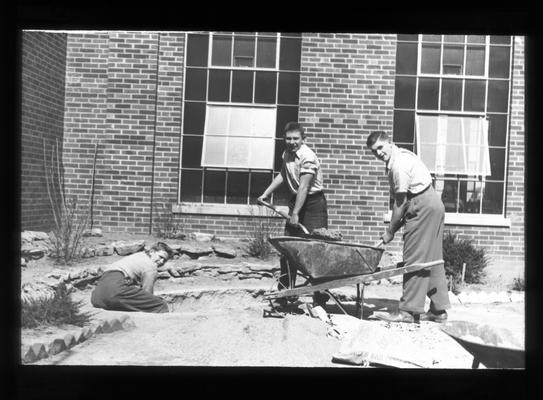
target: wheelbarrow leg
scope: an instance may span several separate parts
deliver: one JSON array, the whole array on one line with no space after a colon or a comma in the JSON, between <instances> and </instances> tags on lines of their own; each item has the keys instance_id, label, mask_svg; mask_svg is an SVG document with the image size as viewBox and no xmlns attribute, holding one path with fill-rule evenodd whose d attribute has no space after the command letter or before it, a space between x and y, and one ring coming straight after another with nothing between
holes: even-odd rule
<instances>
[{"instance_id":1,"label":"wheelbarrow leg","mask_svg":"<svg viewBox=\"0 0 543 400\"><path fill-rule=\"evenodd\" d=\"M325 290L326 293L330 295L330 296L338 306L342 312L346 315L348 315L348 314L342 306L338 299L328 290Z\"/></svg>"},{"instance_id":2,"label":"wheelbarrow leg","mask_svg":"<svg viewBox=\"0 0 543 400\"><path fill-rule=\"evenodd\" d=\"M472 369L477 369L479 367L480 361L475 357L474 357L472 365Z\"/></svg>"},{"instance_id":3,"label":"wheelbarrow leg","mask_svg":"<svg viewBox=\"0 0 543 400\"><path fill-rule=\"evenodd\" d=\"M363 309L364 293L364 289L365 285L363 284L357 284L356 287L356 294L357 292L356 299L356 316L358 319L362 319L363 315Z\"/></svg>"}]
</instances>

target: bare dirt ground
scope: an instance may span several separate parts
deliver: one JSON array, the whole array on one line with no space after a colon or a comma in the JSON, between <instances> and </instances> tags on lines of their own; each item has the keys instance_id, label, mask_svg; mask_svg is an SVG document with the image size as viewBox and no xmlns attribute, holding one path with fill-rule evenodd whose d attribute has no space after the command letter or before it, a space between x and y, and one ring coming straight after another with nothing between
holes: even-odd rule
<instances>
[{"instance_id":1,"label":"bare dirt ground","mask_svg":"<svg viewBox=\"0 0 543 400\"><path fill-rule=\"evenodd\" d=\"M273 279L221 280L203 276L175 280L158 280L154 293L175 298L169 314L124 313L95 309L89 303L91 287L73 292L73 298L84 302L83 310L93 312L95 320L128 314L135 324L135 328L97 335L65 352L36 362L32 365L110 365L211 366L344 367L349 365L333 362L332 358L339 350L343 336L332 335L330 324L305 314L288 315L284 318L263 318L263 309L268 308L267 303L250 293L256 289L269 290L273 285ZM417 324L390 324L379 321L371 321L407 339L425 352L421 356L430 361L429 368L471 368L473 357L459 344L439 329L439 324L428 322ZM484 304L454 304L449 313L449 320L463 320L507 328L524 341L524 301ZM368 285L365 290L365 319L375 310L395 310L401 295L401 284ZM21 330L21 343L48 342L57 337L82 329L74 326ZM47 259L32 261L21 273L22 282L28 282L43 276L59 267ZM344 334L356 325L355 317L344 317L338 307L330 300L325 310L337 324L336 328ZM82 260L77 266L84 267L108 264L121 257L115 255ZM490 288L479 285L472 290L500 290L495 285ZM345 303L347 311L354 314L354 304ZM143 238L120 235L118 239L130 240ZM147 237L147 243L155 242L156 238ZM355 289L342 288L339 293ZM309 302L311 298L301 298Z\"/></svg>"}]
</instances>

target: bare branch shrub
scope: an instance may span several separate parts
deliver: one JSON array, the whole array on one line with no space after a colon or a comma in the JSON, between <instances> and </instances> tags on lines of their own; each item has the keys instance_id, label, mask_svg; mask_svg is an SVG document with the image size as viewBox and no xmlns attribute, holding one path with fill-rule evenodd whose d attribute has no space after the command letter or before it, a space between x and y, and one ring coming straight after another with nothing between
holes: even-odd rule
<instances>
[{"instance_id":1,"label":"bare branch shrub","mask_svg":"<svg viewBox=\"0 0 543 400\"><path fill-rule=\"evenodd\" d=\"M276 220L272 217L275 213L265 207L258 215L251 207L250 212L251 217L248 227L248 236L249 242L247 251L249 256L265 259L269 258L275 251L268 240L269 237L281 235L282 226L277 224Z\"/></svg>"},{"instance_id":2,"label":"bare branch shrub","mask_svg":"<svg viewBox=\"0 0 543 400\"><path fill-rule=\"evenodd\" d=\"M167 202L159 201L153 205L154 211L153 226L157 236L160 238L171 239L179 238L180 235L182 235L182 223L175 219L175 217L172 212L169 208Z\"/></svg>"}]
</instances>

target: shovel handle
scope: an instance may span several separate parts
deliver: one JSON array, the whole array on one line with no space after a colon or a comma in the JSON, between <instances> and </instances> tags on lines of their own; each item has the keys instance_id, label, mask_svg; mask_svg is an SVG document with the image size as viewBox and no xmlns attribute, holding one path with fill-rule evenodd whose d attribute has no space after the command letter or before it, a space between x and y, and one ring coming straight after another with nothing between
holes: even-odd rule
<instances>
[{"instance_id":1,"label":"shovel handle","mask_svg":"<svg viewBox=\"0 0 543 400\"><path fill-rule=\"evenodd\" d=\"M271 209L283 218L288 220L290 217L288 214L282 211L278 210L276 206L270 203L263 200L257 199L258 203L267 207ZM306 235L310 234L306 227L300 223L298 223L298 225Z\"/></svg>"},{"instance_id":2,"label":"shovel handle","mask_svg":"<svg viewBox=\"0 0 543 400\"><path fill-rule=\"evenodd\" d=\"M383 240L381 238L379 241L375 243L372 247L379 247L384 244Z\"/></svg>"}]
</instances>

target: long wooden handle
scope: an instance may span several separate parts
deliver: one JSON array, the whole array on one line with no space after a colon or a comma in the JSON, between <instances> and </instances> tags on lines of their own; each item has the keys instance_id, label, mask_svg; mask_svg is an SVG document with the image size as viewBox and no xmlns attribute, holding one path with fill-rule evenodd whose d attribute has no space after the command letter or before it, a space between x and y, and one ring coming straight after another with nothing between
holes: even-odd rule
<instances>
[{"instance_id":1,"label":"long wooden handle","mask_svg":"<svg viewBox=\"0 0 543 400\"><path fill-rule=\"evenodd\" d=\"M289 220L290 216L285 212L280 210L278 210L276 206L263 200L258 199L257 201L258 203L267 207L271 209L285 219ZM310 234L306 227L300 223L298 223L298 225L306 235Z\"/></svg>"}]
</instances>

